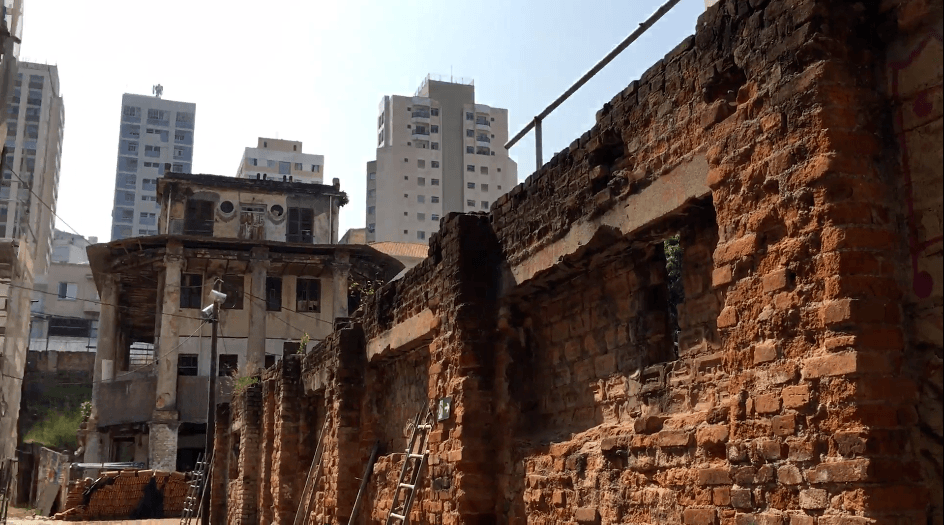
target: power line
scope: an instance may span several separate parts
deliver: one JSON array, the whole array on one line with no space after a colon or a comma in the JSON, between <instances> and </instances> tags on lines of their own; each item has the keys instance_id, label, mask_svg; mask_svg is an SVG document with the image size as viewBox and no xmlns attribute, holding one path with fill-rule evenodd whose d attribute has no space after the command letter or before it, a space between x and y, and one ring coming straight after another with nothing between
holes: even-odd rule
<instances>
[{"instance_id":1,"label":"power line","mask_svg":"<svg viewBox=\"0 0 944 525\"><path fill-rule=\"evenodd\" d=\"M66 226L76 234L84 238L86 238L57 214L54 209L41 198L32 188L32 184L27 182L10 167L6 167L19 181L23 183L30 192L32 194L36 197L38 201L46 207L58 219Z\"/></svg>"},{"instance_id":2,"label":"power line","mask_svg":"<svg viewBox=\"0 0 944 525\"><path fill-rule=\"evenodd\" d=\"M110 381L113 381L117 379L154 366L163 358L176 351L197 334L208 322L203 321L196 330L173 348L154 357L152 362L134 369L123 372L113 377ZM102 380L94 380L90 382L57 382L57 385L86 385L105 382Z\"/></svg>"}]
</instances>

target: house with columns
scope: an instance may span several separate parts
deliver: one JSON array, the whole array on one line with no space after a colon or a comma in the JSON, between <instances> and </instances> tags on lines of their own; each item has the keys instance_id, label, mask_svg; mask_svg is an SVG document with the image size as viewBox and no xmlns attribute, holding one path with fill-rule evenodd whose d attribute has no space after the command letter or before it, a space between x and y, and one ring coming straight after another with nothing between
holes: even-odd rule
<instances>
[{"instance_id":1,"label":"house with columns","mask_svg":"<svg viewBox=\"0 0 944 525\"><path fill-rule=\"evenodd\" d=\"M336 178L333 185L242 179L221 176L168 173L157 184L160 206L159 235L120 240L88 247L90 264L101 299L98 351L95 364L92 414L83 433L85 462L137 461L159 470L189 470L204 449L209 382L212 326L201 318L201 309L212 303L211 289L227 294L219 312L218 334L218 402L226 402L232 389L232 375L247 375L316 343L332 332L337 319L346 318L357 299L349 294L352 282L388 281L404 269L400 261L365 245L337 244L338 210L348 201Z\"/></svg>"}]
</instances>

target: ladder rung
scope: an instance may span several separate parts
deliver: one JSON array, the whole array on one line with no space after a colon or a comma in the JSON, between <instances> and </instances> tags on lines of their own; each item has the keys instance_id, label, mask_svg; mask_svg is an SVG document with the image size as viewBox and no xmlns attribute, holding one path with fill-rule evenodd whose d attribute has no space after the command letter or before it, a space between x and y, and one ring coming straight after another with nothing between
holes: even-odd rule
<instances>
[{"instance_id":1,"label":"ladder rung","mask_svg":"<svg viewBox=\"0 0 944 525\"><path fill-rule=\"evenodd\" d=\"M390 517L401 520L401 521L405 520L405 516L401 515L391 512L390 515Z\"/></svg>"},{"instance_id":2,"label":"ladder rung","mask_svg":"<svg viewBox=\"0 0 944 525\"><path fill-rule=\"evenodd\" d=\"M428 424L422 424L415 427L418 429L431 429L432 427L432 425Z\"/></svg>"},{"instance_id":3,"label":"ladder rung","mask_svg":"<svg viewBox=\"0 0 944 525\"><path fill-rule=\"evenodd\" d=\"M412 454L412 453L408 455L409 459L422 459L424 456L424 454Z\"/></svg>"},{"instance_id":4,"label":"ladder rung","mask_svg":"<svg viewBox=\"0 0 944 525\"><path fill-rule=\"evenodd\" d=\"M404 483L399 483L399 487L401 488L405 488L412 491L415 487L415 485L411 485Z\"/></svg>"}]
</instances>

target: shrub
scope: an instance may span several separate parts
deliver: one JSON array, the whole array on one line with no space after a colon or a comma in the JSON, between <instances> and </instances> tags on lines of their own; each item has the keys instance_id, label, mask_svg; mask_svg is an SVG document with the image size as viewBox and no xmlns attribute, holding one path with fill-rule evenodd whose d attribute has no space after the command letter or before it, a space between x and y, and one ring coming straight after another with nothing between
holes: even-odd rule
<instances>
[{"instance_id":1,"label":"shrub","mask_svg":"<svg viewBox=\"0 0 944 525\"><path fill-rule=\"evenodd\" d=\"M48 410L41 421L29 431L25 437L24 442L35 442L47 447L63 449L64 448L75 449L77 445L77 431L85 416L80 406L68 411Z\"/></svg>"}]
</instances>

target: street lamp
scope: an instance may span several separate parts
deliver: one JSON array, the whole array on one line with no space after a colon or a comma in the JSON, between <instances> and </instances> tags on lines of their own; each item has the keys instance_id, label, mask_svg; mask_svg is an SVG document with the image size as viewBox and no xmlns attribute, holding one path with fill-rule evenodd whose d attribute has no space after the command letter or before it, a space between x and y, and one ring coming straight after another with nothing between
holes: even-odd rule
<instances>
[{"instance_id":1,"label":"street lamp","mask_svg":"<svg viewBox=\"0 0 944 525\"><path fill-rule=\"evenodd\" d=\"M210 489L210 462L212 458L215 433L215 417L217 382L217 338L220 304L226 300L227 294L211 289L210 293L213 303L201 310L201 316L205 322L209 322L212 326L211 339L210 374L208 385L208 399L206 436L204 460L205 464L203 480L201 523L205 525L209 525Z\"/></svg>"}]
</instances>

